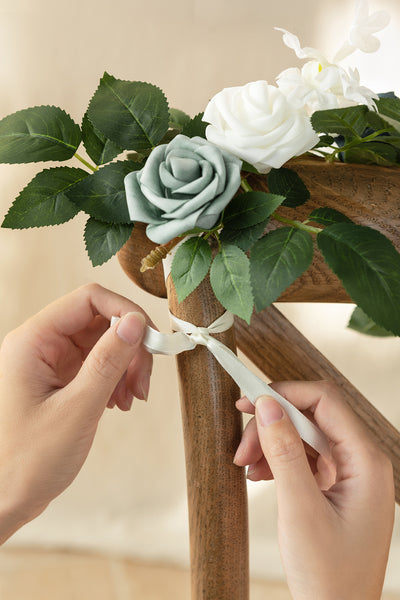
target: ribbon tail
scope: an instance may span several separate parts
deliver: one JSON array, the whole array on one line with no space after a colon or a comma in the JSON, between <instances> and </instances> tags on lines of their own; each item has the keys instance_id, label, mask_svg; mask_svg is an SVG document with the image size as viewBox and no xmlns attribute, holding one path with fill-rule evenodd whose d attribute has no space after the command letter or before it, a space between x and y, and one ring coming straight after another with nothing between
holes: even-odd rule
<instances>
[{"instance_id":1,"label":"ribbon tail","mask_svg":"<svg viewBox=\"0 0 400 600\"><path fill-rule=\"evenodd\" d=\"M302 439L320 454L326 457L330 456L330 448L326 437L310 420L287 400L248 369L232 351L223 344L214 338L210 337L207 346L218 362L231 376L248 399L254 404L257 398L262 395L268 395L273 397L282 407L285 410Z\"/></svg>"}]
</instances>

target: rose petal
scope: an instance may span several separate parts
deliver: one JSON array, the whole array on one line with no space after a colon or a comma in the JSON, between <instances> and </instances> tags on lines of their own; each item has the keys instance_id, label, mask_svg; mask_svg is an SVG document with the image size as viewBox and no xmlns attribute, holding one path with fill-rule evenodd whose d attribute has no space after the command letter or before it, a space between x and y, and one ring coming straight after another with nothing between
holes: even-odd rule
<instances>
[{"instance_id":1,"label":"rose petal","mask_svg":"<svg viewBox=\"0 0 400 600\"><path fill-rule=\"evenodd\" d=\"M152 204L150 204L145 196L142 192L139 182L140 172L135 171L130 173L124 178L124 182L126 193L127 204L130 217L133 222L137 221L147 223L155 223L159 221L160 217L160 211Z\"/></svg>"}]
</instances>

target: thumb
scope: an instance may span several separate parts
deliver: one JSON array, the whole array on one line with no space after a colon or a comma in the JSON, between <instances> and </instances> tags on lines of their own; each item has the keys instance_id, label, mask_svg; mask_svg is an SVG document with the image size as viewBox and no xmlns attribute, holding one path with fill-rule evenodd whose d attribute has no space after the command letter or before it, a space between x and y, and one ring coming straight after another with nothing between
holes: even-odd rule
<instances>
[{"instance_id":1,"label":"thumb","mask_svg":"<svg viewBox=\"0 0 400 600\"><path fill-rule=\"evenodd\" d=\"M131 312L126 314L114 325L105 332L94 346L86 358L79 372L72 383L74 387L81 406L95 403L99 408L104 409L111 395L133 359L140 349L145 330L146 322L144 315L138 312Z\"/></svg>"},{"instance_id":2,"label":"thumb","mask_svg":"<svg viewBox=\"0 0 400 600\"><path fill-rule=\"evenodd\" d=\"M280 405L274 398L267 396L262 396L257 399L255 412L258 434L262 450L272 472L276 485L279 506L282 511L298 511L300 500L302 505L305 501L311 505L316 496L320 496L320 492L309 465L301 438L288 416Z\"/></svg>"}]
</instances>

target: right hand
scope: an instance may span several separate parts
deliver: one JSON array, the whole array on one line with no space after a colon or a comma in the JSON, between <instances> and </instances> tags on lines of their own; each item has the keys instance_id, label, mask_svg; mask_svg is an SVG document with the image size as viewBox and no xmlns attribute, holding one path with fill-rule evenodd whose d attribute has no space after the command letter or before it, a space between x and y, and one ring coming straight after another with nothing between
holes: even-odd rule
<instances>
[{"instance_id":1,"label":"right hand","mask_svg":"<svg viewBox=\"0 0 400 600\"><path fill-rule=\"evenodd\" d=\"M287 415L272 397L263 396L257 400L255 409L246 398L237 403L238 409L255 415L246 428L234 462L239 466L250 465L248 477L253 480L275 479L278 505L278 528L280 548L289 587L294 600L377 600L381 597L394 519L394 487L392 465L386 455L377 447L360 421L342 398L339 389L326 382L283 382L271 386L302 411L311 411L314 420L330 441L332 457L331 462L320 456L314 464L308 460L302 441Z\"/></svg>"}]
</instances>

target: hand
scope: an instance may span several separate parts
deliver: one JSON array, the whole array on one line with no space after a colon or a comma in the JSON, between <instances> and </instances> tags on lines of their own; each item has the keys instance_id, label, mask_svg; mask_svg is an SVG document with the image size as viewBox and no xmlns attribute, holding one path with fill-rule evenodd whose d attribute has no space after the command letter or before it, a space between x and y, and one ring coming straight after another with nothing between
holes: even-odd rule
<instances>
[{"instance_id":1,"label":"hand","mask_svg":"<svg viewBox=\"0 0 400 600\"><path fill-rule=\"evenodd\" d=\"M146 318L144 312L134 303L97 285L88 285L56 301L6 336L0 350L0 544L21 526L42 512L47 505L73 481L85 461L93 440L99 420L106 407L116 405L122 410L129 410L134 395L143 399L147 396L152 365L152 357L141 344L144 333ZM110 328L110 318L114 315L124 317Z\"/></svg>"},{"instance_id":2,"label":"hand","mask_svg":"<svg viewBox=\"0 0 400 600\"><path fill-rule=\"evenodd\" d=\"M250 465L248 475L251 480L275 479L278 505L278 531L281 554L293 600L378 600L381 596L394 519L394 488L392 466L388 458L376 446L352 410L345 403L337 388L326 382L286 382L272 385L274 389L303 411L309 411L317 424L330 440L332 457L330 461L321 457L308 460L300 438L286 414L273 398L263 396L257 400L255 409L246 398L237 403L238 409L255 415L246 428L234 462L241 466Z\"/></svg>"}]
</instances>

